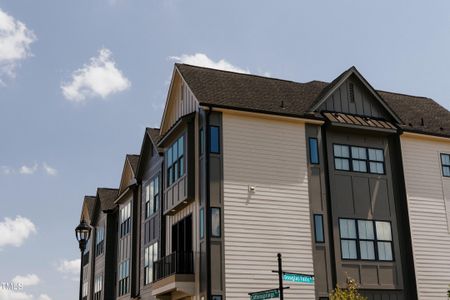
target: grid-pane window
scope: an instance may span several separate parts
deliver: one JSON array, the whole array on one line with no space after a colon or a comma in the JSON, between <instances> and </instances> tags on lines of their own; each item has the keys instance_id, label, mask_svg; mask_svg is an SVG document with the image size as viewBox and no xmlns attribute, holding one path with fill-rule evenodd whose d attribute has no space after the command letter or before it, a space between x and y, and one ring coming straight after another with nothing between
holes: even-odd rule
<instances>
[{"instance_id":1,"label":"grid-pane window","mask_svg":"<svg viewBox=\"0 0 450 300\"><path fill-rule=\"evenodd\" d=\"M340 170L357 172L366 173L383 174L385 173L384 158L384 150L380 149L373 148L369 148L357 146L352 146L335 144L333 146L335 169Z\"/></svg>"},{"instance_id":2,"label":"grid-pane window","mask_svg":"<svg viewBox=\"0 0 450 300\"><path fill-rule=\"evenodd\" d=\"M130 232L131 228L131 202L128 202L127 204L123 206L120 210L120 237L122 237L126 235Z\"/></svg>"},{"instance_id":3,"label":"grid-pane window","mask_svg":"<svg viewBox=\"0 0 450 300\"><path fill-rule=\"evenodd\" d=\"M120 263L119 268L119 277L118 292L119 296L127 294L129 290L129 260L125 260Z\"/></svg>"},{"instance_id":4,"label":"grid-pane window","mask_svg":"<svg viewBox=\"0 0 450 300\"><path fill-rule=\"evenodd\" d=\"M338 170L346 170L346 171L350 170L350 156L349 147L345 145L339 145L335 144L333 148L334 148L334 156L335 168Z\"/></svg>"},{"instance_id":5,"label":"grid-pane window","mask_svg":"<svg viewBox=\"0 0 450 300\"><path fill-rule=\"evenodd\" d=\"M314 217L314 225L315 237L315 241L318 243L322 243L325 241L324 238L323 218L323 215L319 214L315 214Z\"/></svg>"},{"instance_id":6,"label":"grid-pane window","mask_svg":"<svg viewBox=\"0 0 450 300\"><path fill-rule=\"evenodd\" d=\"M153 264L158 258L158 244L157 242L153 244L146 247L144 253L144 284L148 284L152 282L153 280Z\"/></svg>"},{"instance_id":7,"label":"grid-pane window","mask_svg":"<svg viewBox=\"0 0 450 300\"><path fill-rule=\"evenodd\" d=\"M145 218L149 217L153 214L158 211L159 207L160 192L159 183L159 176L155 176L145 187Z\"/></svg>"},{"instance_id":8,"label":"grid-pane window","mask_svg":"<svg viewBox=\"0 0 450 300\"><path fill-rule=\"evenodd\" d=\"M441 154L441 158L442 168L443 176L446 177L450 177L450 154Z\"/></svg>"},{"instance_id":9,"label":"grid-pane window","mask_svg":"<svg viewBox=\"0 0 450 300\"><path fill-rule=\"evenodd\" d=\"M169 186L175 182L178 179L184 175L185 171L185 158L184 135L182 135L170 146L166 152L167 170L167 185Z\"/></svg>"},{"instance_id":10,"label":"grid-pane window","mask_svg":"<svg viewBox=\"0 0 450 300\"><path fill-rule=\"evenodd\" d=\"M221 235L221 223L220 208L211 208L211 227L212 225L211 231L211 235L214 237L220 237Z\"/></svg>"},{"instance_id":11,"label":"grid-pane window","mask_svg":"<svg viewBox=\"0 0 450 300\"><path fill-rule=\"evenodd\" d=\"M98 227L96 230L96 239L95 254L96 256L101 255L104 251L104 238L105 232L104 227Z\"/></svg>"},{"instance_id":12,"label":"grid-pane window","mask_svg":"<svg viewBox=\"0 0 450 300\"><path fill-rule=\"evenodd\" d=\"M309 138L309 145L310 163L313 164L319 164L319 157L318 142L317 138Z\"/></svg>"},{"instance_id":13,"label":"grid-pane window","mask_svg":"<svg viewBox=\"0 0 450 300\"><path fill-rule=\"evenodd\" d=\"M341 244L341 251L342 259L352 259L388 261L393 261L392 238L391 223L386 221L361 220L349 219L340 219L339 224Z\"/></svg>"},{"instance_id":14,"label":"grid-pane window","mask_svg":"<svg viewBox=\"0 0 450 300\"><path fill-rule=\"evenodd\" d=\"M102 299L103 281L103 275L98 275L95 277L94 288L94 300L98 300Z\"/></svg>"},{"instance_id":15,"label":"grid-pane window","mask_svg":"<svg viewBox=\"0 0 450 300\"><path fill-rule=\"evenodd\" d=\"M88 281L84 281L86 282L83 282L82 291L82 297L87 297L88 295L89 282Z\"/></svg>"}]
</instances>

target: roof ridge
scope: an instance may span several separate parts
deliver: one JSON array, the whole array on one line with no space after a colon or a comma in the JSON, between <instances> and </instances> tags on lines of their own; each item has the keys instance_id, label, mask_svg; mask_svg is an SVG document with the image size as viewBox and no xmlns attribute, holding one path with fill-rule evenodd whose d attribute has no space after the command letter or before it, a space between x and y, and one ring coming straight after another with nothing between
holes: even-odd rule
<instances>
[{"instance_id":1,"label":"roof ridge","mask_svg":"<svg viewBox=\"0 0 450 300\"><path fill-rule=\"evenodd\" d=\"M273 77L269 77L261 75L254 74L248 73L242 73L234 71L225 70L212 68L182 63L175 63L176 67L182 65L192 67L209 70L215 71L240 75L245 76L255 77L272 80L292 83L299 84L305 84L305 83L284 79Z\"/></svg>"},{"instance_id":2,"label":"roof ridge","mask_svg":"<svg viewBox=\"0 0 450 300\"><path fill-rule=\"evenodd\" d=\"M118 188L114 188L104 187L99 187L96 189L110 190L118 190Z\"/></svg>"},{"instance_id":3,"label":"roof ridge","mask_svg":"<svg viewBox=\"0 0 450 300\"><path fill-rule=\"evenodd\" d=\"M408 94L404 93L396 92L387 91L383 90L375 90L378 92L392 94L402 96L412 97L425 99L428 100L434 101L433 99L425 96L421 96Z\"/></svg>"}]
</instances>

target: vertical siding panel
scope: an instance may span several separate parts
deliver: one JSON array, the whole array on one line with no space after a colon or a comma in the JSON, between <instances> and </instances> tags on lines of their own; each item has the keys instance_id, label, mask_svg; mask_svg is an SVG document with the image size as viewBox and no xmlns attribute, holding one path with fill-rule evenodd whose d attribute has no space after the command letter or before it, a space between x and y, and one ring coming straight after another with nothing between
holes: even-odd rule
<instances>
[{"instance_id":1,"label":"vertical siding panel","mask_svg":"<svg viewBox=\"0 0 450 300\"><path fill-rule=\"evenodd\" d=\"M282 252L285 271L313 274L313 264L307 172L305 132L304 124L246 117L223 113L224 200L224 237L226 298L235 300L248 299L249 292L278 287L277 276L271 271L277 268L276 253ZM314 299L314 285L289 283L290 289L285 291L285 299ZM249 193L248 185L255 185L255 193Z\"/></svg>"},{"instance_id":2,"label":"vertical siding panel","mask_svg":"<svg viewBox=\"0 0 450 300\"><path fill-rule=\"evenodd\" d=\"M444 299L450 283L450 236L448 222L450 207L445 205L448 190L450 186L450 180L442 176L440 157L440 153L445 152L450 153L450 142L441 142L436 140L407 137L402 137L401 142L407 194L408 206L411 230L418 295L420 300L436 300Z\"/></svg>"}]
</instances>

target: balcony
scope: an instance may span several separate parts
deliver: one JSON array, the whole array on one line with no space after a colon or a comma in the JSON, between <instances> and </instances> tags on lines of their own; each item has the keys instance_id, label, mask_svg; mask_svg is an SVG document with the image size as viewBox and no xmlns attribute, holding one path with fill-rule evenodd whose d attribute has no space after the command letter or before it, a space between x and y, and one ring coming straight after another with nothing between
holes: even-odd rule
<instances>
[{"instance_id":1,"label":"balcony","mask_svg":"<svg viewBox=\"0 0 450 300\"><path fill-rule=\"evenodd\" d=\"M175 252L162 258L154 263L153 274L154 281L153 286L152 295L162 299L177 299L189 296L193 296L195 292L194 258L193 252Z\"/></svg>"}]
</instances>

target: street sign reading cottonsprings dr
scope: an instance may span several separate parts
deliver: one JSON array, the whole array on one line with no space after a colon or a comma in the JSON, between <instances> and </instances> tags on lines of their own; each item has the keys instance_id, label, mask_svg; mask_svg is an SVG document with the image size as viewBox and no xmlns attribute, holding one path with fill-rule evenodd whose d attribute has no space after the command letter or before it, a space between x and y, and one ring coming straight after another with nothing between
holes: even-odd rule
<instances>
[{"instance_id":1,"label":"street sign reading cottonsprings dr","mask_svg":"<svg viewBox=\"0 0 450 300\"><path fill-rule=\"evenodd\" d=\"M250 295L250 300L261 300L274 298L278 298L280 293L279 294L279 289L273 289L269 290L261 291L257 292L248 294Z\"/></svg>"}]
</instances>

